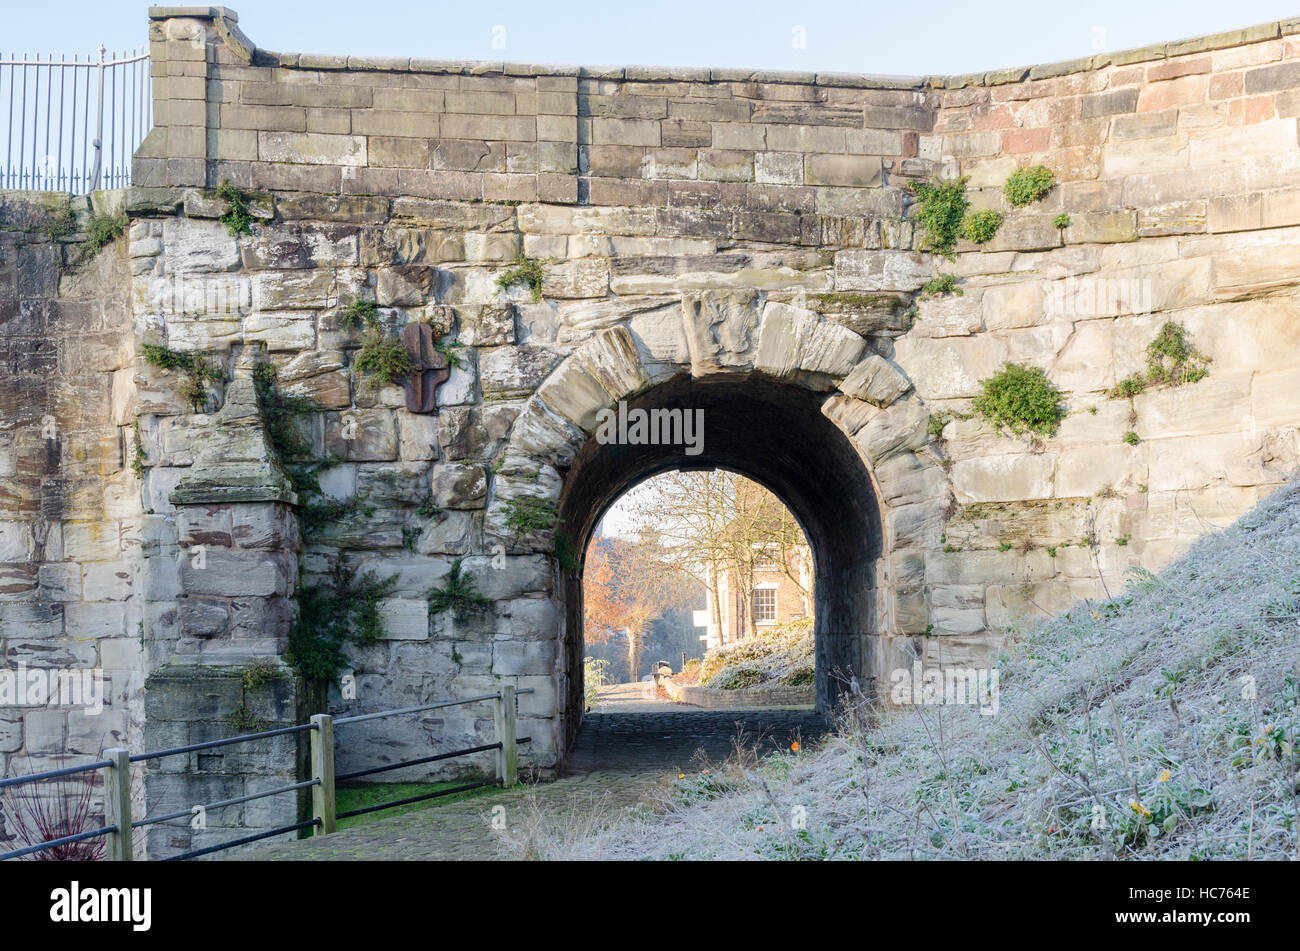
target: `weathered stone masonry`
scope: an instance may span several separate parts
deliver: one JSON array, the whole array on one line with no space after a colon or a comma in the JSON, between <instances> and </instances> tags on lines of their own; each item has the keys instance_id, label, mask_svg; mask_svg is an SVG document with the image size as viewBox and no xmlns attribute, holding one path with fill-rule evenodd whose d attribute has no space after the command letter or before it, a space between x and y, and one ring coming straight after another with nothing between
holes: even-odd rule
<instances>
[{"instance_id":1,"label":"weathered stone masonry","mask_svg":"<svg viewBox=\"0 0 1300 951\"><path fill-rule=\"evenodd\" d=\"M332 710L376 709L486 691L505 680L536 691L520 699L528 762L553 766L577 726L578 579L554 554L554 532L518 536L505 524L509 500L530 494L557 504L560 533L581 545L604 504L672 458L610 449L590 439L597 411L623 398L646 405L706 406L706 461L745 470L782 492L818 548L819 691L831 700L838 668L867 685L902 662L965 663L995 652L1015 624L1121 581L1128 566L1159 568L1208 527L1233 519L1295 470L1300 404L1295 285L1300 253L1300 23L1289 22L1089 60L961 77L910 79L718 70L595 69L281 54L256 49L221 8L154 9L150 23L156 126L135 158L134 187L117 197L131 216L130 234L83 272L60 274L37 223L7 210L0 271L10 377L5 384L0 638L7 658L113 667L113 730L152 747L222 734L249 658L282 656L299 591L343 564L398 581L383 605L387 638L350 652L358 700L330 697ZM437 415L408 413L401 388L376 386L352 367L362 334L342 317L351 299L374 301L388 329L430 318L451 327L464 363L439 390ZM252 375L261 360L274 362L282 389L316 404L300 421L327 498L364 503L304 541L301 507L266 436ZM983 380L1009 360L1042 367L1065 393L1069 415L1054 438L1016 440L964 415ZM917 250L908 181L967 174L973 202L1007 216L995 240L945 263ZM490 735L490 710L386 722L339 739L344 770ZM1166 320L1179 320L1212 361L1206 380L1113 400L1106 391L1144 364L1144 348ZM251 758L186 762L148 797L200 802L291 772L292 749ZM99 737L70 711L0 711L0 754L8 771ZM207 355L229 374L198 414L179 393L179 379L140 358L143 343ZM428 617L427 594L458 557L494 607L477 618ZM1040 203L1012 210L1000 186L1017 167L1048 164L1060 184ZM252 235L230 235L214 188L225 179L256 196ZM521 253L544 263L540 297L495 282ZM283 683L253 701L268 723L299 717L303 702ZM153 855L223 836L168 829L149 840ZM961 296L918 295L940 269L961 278ZM267 808L227 820L256 829L287 818ZM142 480L131 471L136 420L146 460ZM40 434L44 414L56 419L56 445Z\"/></svg>"}]
</instances>

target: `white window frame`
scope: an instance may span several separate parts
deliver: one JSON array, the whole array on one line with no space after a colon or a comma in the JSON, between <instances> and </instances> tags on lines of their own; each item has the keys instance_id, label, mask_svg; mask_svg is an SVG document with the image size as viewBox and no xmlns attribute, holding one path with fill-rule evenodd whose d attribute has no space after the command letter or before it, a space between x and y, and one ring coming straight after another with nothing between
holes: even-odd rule
<instances>
[{"instance_id":1,"label":"white window frame","mask_svg":"<svg viewBox=\"0 0 1300 951\"><path fill-rule=\"evenodd\" d=\"M776 626L779 613L779 585L772 583L763 583L755 585L751 593L751 609L754 615L754 622L756 626ZM771 600L772 612L771 618L759 618L758 603L757 595L761 592L772 592Z\"/></svg>"}]
</instances>

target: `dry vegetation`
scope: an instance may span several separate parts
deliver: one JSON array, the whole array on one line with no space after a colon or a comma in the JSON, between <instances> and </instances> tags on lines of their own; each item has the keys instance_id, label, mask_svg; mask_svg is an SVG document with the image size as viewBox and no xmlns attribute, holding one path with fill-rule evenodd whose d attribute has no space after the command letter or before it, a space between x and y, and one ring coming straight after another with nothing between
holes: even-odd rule
<instances>
[{"instance_id":1,"label":"dry vegetation","mask_svg":"<svg viewBox=\"0 0 1300 951\"><path fill-rule=\"evenodd\" d=\"M678 779L656 809L600 820L594 808L575 818L534 812L506 844L514 854L538 858L669 859L1300 859L1300 791L1294 742L1300 686L1300 484L1293 481L1227 529L1206 536L1159 576L1140 571L1114 600L1083 602L1026 634L999 662L1001 705L997 716L981 716L975 707L916 707L877 718L863 703L842 712L839 731L819 749L780 752L759 760L746 756Z\"/></svg>"}]
</instances>

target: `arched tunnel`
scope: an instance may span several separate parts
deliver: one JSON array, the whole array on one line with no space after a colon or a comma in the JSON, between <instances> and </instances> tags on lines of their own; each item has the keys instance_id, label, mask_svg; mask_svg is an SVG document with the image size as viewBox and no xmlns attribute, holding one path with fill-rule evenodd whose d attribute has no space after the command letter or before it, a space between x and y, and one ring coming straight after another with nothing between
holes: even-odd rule
<instances>
[{"instance_id":1,"label":"arched tunnel","mask_svg":"<svg viewBox=\"0 0 1300 951\"><path fill-rule=\"evenodd\" d=\"M853 678L870 669L871 638L875 632L875 565L882 552L881 518L870 476L853 444L820 410L826 394L758 374L694 377L684 373L628 401L627 409L703 410L702 451L688 456L683 445L629 444L590 438L577 455L567 475L558 508L558 530L567 533L582 554L605 511L630 488L655 474L676 469L728 469L756 481L774 493L792 512L808 539L815 563L815 692L818 711L828 712ZM565 746L570 744L582 715L583 598L580 574L564 571L560 587L565 601L565 660L568 676Z\"/></svg>"}]
</instances>

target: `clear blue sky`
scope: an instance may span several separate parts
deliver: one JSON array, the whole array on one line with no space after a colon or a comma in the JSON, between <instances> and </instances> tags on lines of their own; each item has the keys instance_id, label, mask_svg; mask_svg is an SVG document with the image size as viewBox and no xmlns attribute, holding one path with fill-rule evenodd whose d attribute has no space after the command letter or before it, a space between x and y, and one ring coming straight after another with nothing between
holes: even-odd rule
<instances>
[{"instance_id":1,"label":"clear blue sky","mask_svg":"<svg viewBox=\"0 0 1300 951\"><path fill-rule=\"evenodd\" d=\"M259 46L278 51L622 65L680 65L902 74L956 73L1058 60L1237 28L1300 14L1300 1L1144 0L932 2L921 5L873 0L752 0L748 2L676 0L581 2L430 2L426 0L242 0L232 3L245 33ZM146 38L147 3L130 0L60 0L54 3L9 1L0 28L0 48L5 52L85 52L102 42L111 49L141 46ZM793 44L801 27L804 47ZM493 49L494 34L505 48Z\"/></svg>"}]
</instances>

